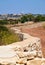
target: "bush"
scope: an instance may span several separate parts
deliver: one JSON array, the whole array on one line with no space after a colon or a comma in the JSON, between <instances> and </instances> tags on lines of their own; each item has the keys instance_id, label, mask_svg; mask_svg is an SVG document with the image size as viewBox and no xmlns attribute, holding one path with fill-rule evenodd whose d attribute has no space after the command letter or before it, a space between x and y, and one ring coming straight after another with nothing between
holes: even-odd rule
<instances>
[{"instance_id":1,"label":"bush","mask_svg":"<svg viewBox=\"0 0 45 65\"><path fill-rule=\"evenodd\" d=\"M21 19L21 23L25 23L27 21L33 21L34 17L32 14L27 14L26 16L26 14L22 16Z\"/></svg>"},{"instance_id":2,"label":"bush","mask_svg":"<svg viewBox=\"0 0 45 65\"><path fill-rule=\"evenodd\" d=\"M26 23L24 22L28 21L27 16L25 15L21 17L21 23Z\"/></svg>"},{"instance_id":3,"label":"bush","mask_svg":"<svg viewBox=\"0 0 45 65\"><path fill-rule=\"evenodd\" d=\"M41 15L37 15L34 19L34 22L38 22L45 21L45 16Z\"/></svg>"},{"instance_id":4,"label":"bush","mask_svg":"<svg viewBox=\"0 0 45 65\"><path fill-rule=\"evenodd\" d=\"M8 30L9 29L4 26L0 26L0 45L5 45L10 44L15 42L20 41L20 39L17 34L14 33Z\"/></svg>"},{"instance_id":5,"label":"bush","mask_svg":"<svg viewBox=\"0 0 45 65\"><path fill-rule=\"evenodd\" d=\"M8 24L8 21L6 20L0 20L0 25Z\"/></svg>"}]
</instances>

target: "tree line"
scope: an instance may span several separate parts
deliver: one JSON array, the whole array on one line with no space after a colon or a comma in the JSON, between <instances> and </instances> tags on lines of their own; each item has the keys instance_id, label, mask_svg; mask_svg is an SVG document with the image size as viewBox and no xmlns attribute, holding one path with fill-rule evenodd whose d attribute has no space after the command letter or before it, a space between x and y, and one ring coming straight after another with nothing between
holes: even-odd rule
<instances>
[{"instance_id":1,"label":"tree line","mask_svg":"<svg viewBox=\"0 0 45 65\"><path fill-rule=\"evenodd\" d=\"M11 19L7 20L8 19L2 20L0 20L0 24L4 25L5 24L13 24L24 23L30 21L38 22L45 21L45 15L37 14L39 15L30 14L26 14L24 15L23 15L19 18L21 19L14 19L16 20Z\"/></svg>"},{"instance_id":2,"label":"tree line","mask_svg":"<svg viewBox=\"0 0 45 65\"><path fill-rule=\"evenodd\" d=\"M45 21L45 15L40 15L39 13L39 15L27 14L28 15L24 15L21 19L21 23L23 23L27 21L31 21L38 22Z\"/></svg>"}]
</instances>

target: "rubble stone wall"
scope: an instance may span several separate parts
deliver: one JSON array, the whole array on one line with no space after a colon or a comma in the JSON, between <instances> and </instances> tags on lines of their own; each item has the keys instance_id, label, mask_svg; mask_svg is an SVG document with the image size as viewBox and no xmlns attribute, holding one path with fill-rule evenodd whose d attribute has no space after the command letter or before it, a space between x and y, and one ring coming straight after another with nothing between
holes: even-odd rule
<instances>
[{"instance_id":1,"label":"rubble stone wall","mask_svg":"<svg viewBox=\"0 0 45 65\"><path fill-rule=\"evenodd\" d=\"M29 34L23 33L19 30L17 28L16 30L14 26L13 28L10 29L12 29L16 32L14 33L18 33L22 35L23 35L23 41L18 42L10 44L11 45L1 46L0 47L0 64L3 65L29 65L33 64L34 65L38 65L38 62L40 62L40 65L41 65L41 63L45 65L45 59L43 57L41 49L41 45L40 38L30 36ZM37 60L37 58L38 58L38 59Z\"/></svg>"}]
</instances>

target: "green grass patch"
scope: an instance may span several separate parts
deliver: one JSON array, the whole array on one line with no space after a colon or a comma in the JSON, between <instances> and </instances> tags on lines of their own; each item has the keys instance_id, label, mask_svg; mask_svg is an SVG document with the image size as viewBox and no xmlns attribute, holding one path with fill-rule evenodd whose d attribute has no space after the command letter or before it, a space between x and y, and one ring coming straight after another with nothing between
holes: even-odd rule
<instances>
[{"instance_id":1,"label":"green grass patch","mask_svg":"<svg viewBox=\"0 0 45 65\"><path fill-rule=\"evenodd\" d=\"M10 32L12 31L4 26L0 26L0 45L6 45L16 42L20 41L20 39L18 35L12 32Z\"/></svg>"}]
</instances>

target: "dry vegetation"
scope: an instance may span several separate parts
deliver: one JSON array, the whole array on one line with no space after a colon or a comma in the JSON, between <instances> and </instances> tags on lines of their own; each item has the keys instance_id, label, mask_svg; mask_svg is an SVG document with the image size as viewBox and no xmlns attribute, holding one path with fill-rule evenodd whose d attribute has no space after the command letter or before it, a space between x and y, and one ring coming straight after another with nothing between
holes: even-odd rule
<instances>
[{"instance_id":1,"label":"dry vegetation","mask_svg":"<svg viewBox=\"0 0 45 65\"><path fill-rule=\"evenodd\" d=\"M45 30L45 23L42 24L42 25Z\"/></svg>"},{"instance_id":2,"label":"dry vegetation","mask_svg":"<svg viewBox=\"0 0 45 65\"><path fill-rule=\"evenodd\" d=\"M0 26L0 45L5 45L10 44L16 42L20 40L18 35L11 31L11 30L4 26Z\"/></svg>"}]
</instances>

